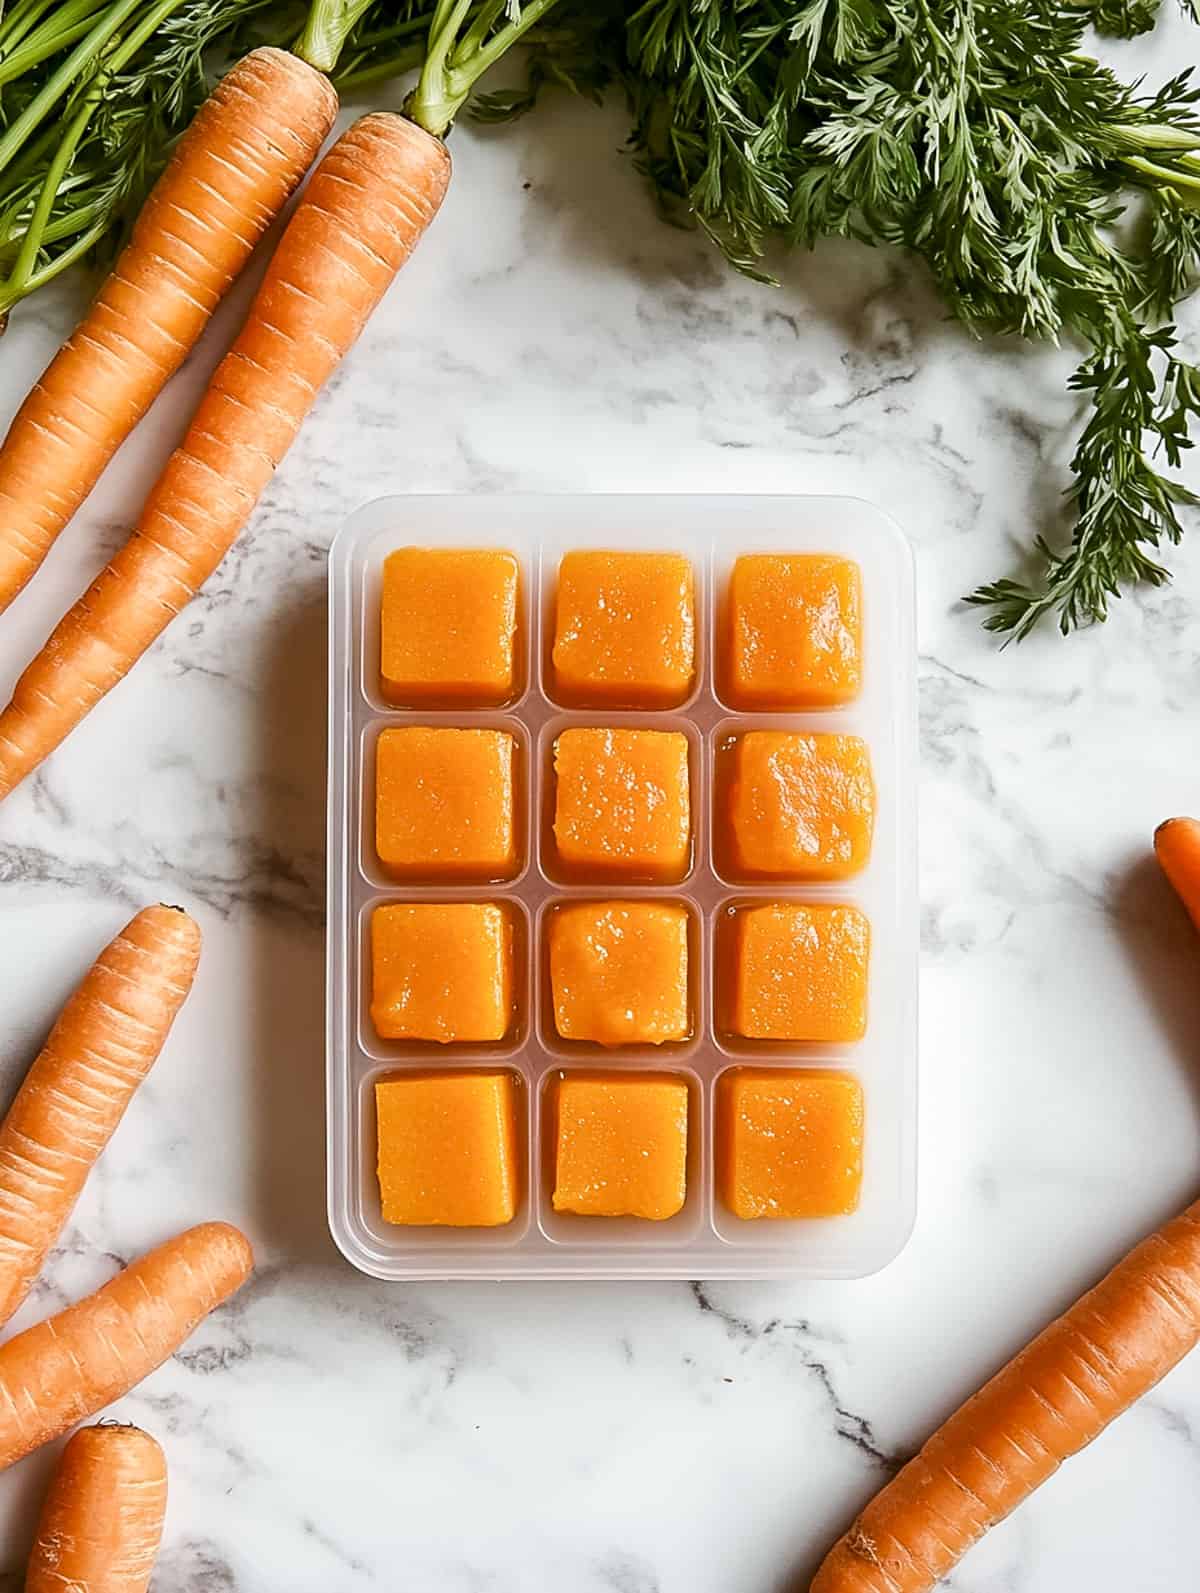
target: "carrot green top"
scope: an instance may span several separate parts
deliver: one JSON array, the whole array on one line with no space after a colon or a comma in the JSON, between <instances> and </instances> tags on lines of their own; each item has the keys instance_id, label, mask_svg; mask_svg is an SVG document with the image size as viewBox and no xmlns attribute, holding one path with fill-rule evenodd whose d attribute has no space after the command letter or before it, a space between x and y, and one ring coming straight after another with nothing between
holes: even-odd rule
<instances>
[{"instance_id":1,"label":"carrot green top","mask_svg":"<svg viewBox=\"0 0 1200 1593\"><path fill-rule=\"evenodd\" d=\"M406 114L425 130L443 138L480 77L557 4L559 0L528 0L516 6L505 0L438 0L424 45L416 44L416 60L421 62L420 78L405 107ZM321 70L333 71L351 32L366 11L371 0L314 0L304 34L295 48L302 57ZM408 29L416 34L422 24L414 22Z\"/></svg>"}]
</instances>

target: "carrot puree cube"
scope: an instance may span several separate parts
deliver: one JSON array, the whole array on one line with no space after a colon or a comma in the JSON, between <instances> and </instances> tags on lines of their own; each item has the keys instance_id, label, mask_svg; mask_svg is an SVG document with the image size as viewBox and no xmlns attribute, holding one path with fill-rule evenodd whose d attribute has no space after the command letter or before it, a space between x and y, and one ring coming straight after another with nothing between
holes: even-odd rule
<instances>
[{"instance_id":1,"label":"carrot puree cube","mask_svg":"<svg viewBox=\"0 0 1200 1593\"><path fill-rule=\"evenodd\" d=\"M853 1076L831 1072L737 1069L723 1076L718 1093L718 1172L721 1200L736 1217L748 1220L762 1218L793 1219L848 1215L857 1208L861 1189L864 1109L861 1086Z\"/></svg>"},{"instance_id":2,"label":"carrot puree cube","mask_svg":"<svg viewBox=\"0 0 1200 1593\"><path fill-rule=\"evenodd\" d=\"M381 685L385 698L400 705L417 705L439 699L493 705L512 697L516 683L515 642L518 627L519 567L514 555L502 550L407 547L394 551L384 562L381 622Z\"/></svg>"},{"instance_id":3,"label":"carrot puree cube","mask_svg":"<svg viewBox=\"0 0 1200 1593\"><path fill-rule=\"evenodd\" d=\"M557 908L550 918L549 947L555 1022L558 1034L565 1040L590 1041L606 1046L661 1043L686 1039L690 1031L688 967L688 914L682 906L649 902L591 902Z\"/></svg>"},{"instance_id":4,"label":"carrot puree cube","mask_svg":"<svg viewBox=\"0 0 1200 1593\"><path fill-rule=\"evenodd\" d=\"M684 1078L638 1073L599 1075L567 1074L558 1082L556 1160L553 1209L588 1216L629 1216L658 1221L673 1217L685 1205L687 1176L688 1088Z\"/></svg>"},{"instance_id":5,"label":"carrot puree cube","mask_svg":"<svg viewBox=\"0 0 1200 1593\"><path fill-rule=\"evenodd\" d=\"M867 917L855 906L775 903L736 911L734 918L735 933L732 1026L737 1034L753 1039L819 1042L851 1042L861 1039L866 1031L868 965L870 933Z\"/></svg>"},{"instance_id":6,"label":"carrot puree cube","mask_svg":"<svg viewBox=\"0 0 1200 1593\"><path fill-rule=\"evenodd\" d=\"M508 910L497 904L453 903L406 903L379 907L372 913L372 1017L377 1032L384 1038L440 1042L495 1042L507 1035L513 1019L513 930Z\"/></svg>"},{"instance_id":7,"label":"carrot puree cube","mask_svg":"<svg viewBox=\"0 0 1200 1593\"><path fill-rule=\"evenodd\" d=\"M554 832L559 860L565 869L581 877L620 877L669 881L681 879L688 868L690 841L690 804L687 738L682 733L602 728L580 728L565 730L555 741L556 800Z\"/></svg>"},{"instance_id":8,"label":"carrot puree cube","mask_svg":"<svg viewBox=\"0 0 1200 1593\"><path fill-rule=\"evenodd\" d=\"M676 706L689 696L695 675L695 606L693 569L687 558L675 554L577 551L567 554L560 562L552 659L556 694L563 700L577 705Z\"/></svg>"},{"instance_id":9,"label":"carrot puree cube","mask_svg":"<svg viewBox=\"0 0 1200 1593\"><path fill-rule=\"evenodd\" d=\"M856 696L861 687L861 578L859 566L850 560L827 555L741 555L735 562L728 590L726 688L730 700L736 707L790 709L841 704Z\"/></svg>"},{"instance_id":10,"label":"carrot puree cube","mask_svg":"<svg viewBox=\"0 0 1200 1593\"><path fill-rule=\"evenodd\" d=\"M734 776L728 796L733 863L738 873L751 878L840 879L860 871L869 859L873 831L875 796L869 753L865 742L857 736L766 731L754 731L738 737L733 748Z\"/></svg>"},{"instance_id":11,"label":"carrot puree cube","mask_svg":"<svg viewBox=\"0 0 1200 1593\"><path fill-rule=\"evenodd\" d=\"M417 727L386 728L377 742L376 793L376 837L379 860L396 877L456 878L485 881L511 877L518 865L514 810L514 738L509 732L480 729Z\"/></svg>"},{"instance_id":12,"label":"carrot puree cube","mask_svg":"<svg viewBox=\"0 0 1200 1593\"><path fill-rule=\"evenodd\" d=\"M375 1090L378 1125L378 1171L384 1220L390 1224L471 1227L496 1227L513 1221L519 1200L517 1085L512 1073L441 1072L403 1075L379 1081Z\"/></svg>"}]
</instances>

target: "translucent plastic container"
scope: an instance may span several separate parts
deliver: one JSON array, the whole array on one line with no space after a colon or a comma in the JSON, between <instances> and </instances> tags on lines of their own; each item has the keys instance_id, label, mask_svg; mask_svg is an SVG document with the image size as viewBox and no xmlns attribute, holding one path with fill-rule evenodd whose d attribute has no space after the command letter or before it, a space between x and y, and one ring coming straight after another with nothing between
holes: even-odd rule
<instances>
[{"instance_id":1,"label":"translucent plastic container","mask_svg":"<svg viewBox=\"0 0 1200 1593\"><path fill-rule=\"evenodd\" d=\"M915 1213L917 1078L916 1021L917 928L914 597L910 551L894 522L866 501L830 496L398 496L371 502L350 517L330 553L330 759L328 831L328 1210L333 1239L353 1265L382 1279L846 1278L866 1275L888 1263L906 1243ZM859 877L835 884L746 886L722 879L713 851L713 773L717 750L731 733L750 728L847 731L867 738L879 797L871 862ZM516 735L523 778L523 860L518 878L502 886L400 886L382 872L374 855L374 745L381 728L404 723L502 727ZM474 713L395 709L383 700L378 685L381 569L390 550L413 545L503 547L521 559L524 603L522 692L510 709ZM375 1172L374 1082L382 1076L439 1066L509 1068L522 1083L525 1168L522 1203L514 1223L494 1229L416 1228L384 1224ZM690 701L677 711L567 710L554 703L547 677L557 566L565 551L588 547L682 552L693 559L697 585L698 681ZM860 697L848 707L785 715L736 712L723 704L714 670L717 617L733 558L751 551L830 552L859 561L864 593L864 682ZM714 1102L722 1072L744 1065L835 1068L857 1074L865 1093L864 1174L860 1206L852 1216L803 1221L737 1221L721 1204L714 1178ZM558 883L549 850L552 742L569 725L610 725L683 730L690 742L694 841L690 873L679 885L602 887ZM779 1047L723 1037L714 1023L715 927L728 905L773 900L848 901L862 906L873 926L867 1038L854 1045ZM369 1017L369 919L380 902L496 899L511 904L517 919L519 1014L510 1040L490 1047L409 1046L377 1037ZM556 902L597 897L683 901L692 912L693 1037L685 1043L617 1050L563 1043L552 1022L542 921ZM672 1071L688 1079L691 1100L688 1195L683 1211L666 1222L572 1216L552 1210L549 1089L565 1069Z\"/></svg>"}]
</instances>

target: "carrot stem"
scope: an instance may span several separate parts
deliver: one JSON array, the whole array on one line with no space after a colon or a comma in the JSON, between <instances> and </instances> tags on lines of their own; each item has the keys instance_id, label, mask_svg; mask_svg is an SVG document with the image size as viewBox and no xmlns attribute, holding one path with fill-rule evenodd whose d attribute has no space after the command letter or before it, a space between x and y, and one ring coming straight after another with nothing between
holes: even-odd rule
<instances>
[{"instance_id":1,"label":"carrot stem","mask_svg":"<svg viewBox=\"0 0 1200 1593\"><path fill-rule=\"evenodd\" d=\"M94 200L54 217L47 225L42 238L43 246L69 237L88 226L100 215L107 215L107 210L101 200ZM9 228L0 221L0 260L13 257L23 236L23 230L14 224Z\"/></svg>"},{"instance_id":2,"label":"carrot stem","mask_svg":"<svg viewBox=\"0 0 1200 1593\"><path fill-rule=\"evenodd\" d=\"M488 70L557 4L559 0L525 0L517 15L501 28L491 31L505 7L497 0L486 0L460 40L460 33L474 8L469 0L440 0L430 27L428 49L417 85L406 104L406 113L428 132L443 138L480 77Z\"/></svg>"},{"instance_id":3,"label":"carrot stem","mask_svg":"<svg viewBox=\"0 0 1200 1593\"><path fill-rule=\"evenodd\" d=\"M108 215L102 215L87 231L46 265L32 272L22 291L11 293L0 291L0 333L11 309L23 296L38 290L85 257L109 228Z\"/></svg>"},{"instance_id":4,"label":"carrot stem","mask_svg":"<svg viewBox=\"0 0 1200 1593\"><path fill-rule=\"evenodd\" d=\"M59 190L72 162L79 143L103 97L106 83L130 61L178 4L178 0L158 0L109 58L88 87L84 100L62 137L45 177L20 250L4 291L0 296L0 314L5 314L12 305L31 290L44 237ZM54 262L58 272L65 269L65 256ZM85 251L76 250L69 253L72 261Z\"/></svg>"},{"instance_id":5,"label":"carrot stem","mask_svg":"<svg viewBox=\"0 0 1200 1593\"><path fill-rule=\"evenodd\" d=\"M304 31L294 47L295 53L317 69L329 73L335 68L350 32L369 7L371 0L314 0L309 12Z\"/></svg>"},{"instance_id":6,"label":"carrot stem","mask_svg":"<svg viewBox=\"0 0 1200 1593\"><path fill-rule=\"evenodd\" d=\"M75 20L58 12L19 46L12 46L0 55L0 86L35 68L51 56L73 44L92 29L97 8L92 0L88 0L86 7ZM63 7L65 13L79 7Z\"/></svg>"},{"instance_id":7,"label":"carrot stem","mask_svg":"<svg viewBox=\"0 0 1200 1593\"><path fill-rule=\"evenodd\" d=\"M7 17L0 17L0 62L7 61L11 53L39 22L47 10L54 4L54 0L18 0L18 4L9 13ZM90 0L92 10L96 9L96 0Z\"/></svg>"},{"instance_id":8,"label":"carrot stem","mask_svg":"<svg viewBox=\"0 0 1200 1593\"><path fill-rule=\"evenodd\" d=\"M101 84L98 79L64 133L44 179L8 280L8 287L18 298L25 293L36 266L59 188L73 159L80 140L85 132L100 98Z\"/></svg>"},{"instance_id":9,"label":"carrot stem","mask_svg":"<svg viewBox=\"0 0 1200 1593\"><path fill-rule=\"evenodd\" d=\"M144 0L118 0L113 7L76 47L0 139L0 170L4 170L32 131L38 126L68 91L82 70L92 62L129 16L144 4Z\"/></svg>"}]
</instances>

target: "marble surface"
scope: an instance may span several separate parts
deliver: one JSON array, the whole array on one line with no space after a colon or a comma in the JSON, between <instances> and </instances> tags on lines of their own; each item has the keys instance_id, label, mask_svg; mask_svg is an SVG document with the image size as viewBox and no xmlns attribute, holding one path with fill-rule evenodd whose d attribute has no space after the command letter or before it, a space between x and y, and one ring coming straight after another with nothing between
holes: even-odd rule
<instances>
[{"instance_id":1,"label":"marble surface","mask_svg":"<svg viewBox=\"0 0 1200 1593\"><path fill-rule=\"evenodd\" d=\"M180 1225L214 1215L244 1223L262 1254L255 1282L118 1410L163 1438L174 1490L157 1588L163 1593L406 1590L434 1593L777 1593L796 1589L853 1510L949 1409L1145 1230L1195 1194L1200 1177L1200 948L1146 858L1152 825L1171 811L1200 809L1195 727L1200 706L1200 534L1174 557L1176 585L1126 601L1103 631L999 653L958 595L1005 568L1054 506L1072 436L1066 355L969 342L944 320L916 269L848 246L787 263L782 292L734 279L697 238L658 226L620 148L620 117L566 104L514 131L456 136L458 176L443 219L327 392L241 543L200 599L124 685L0 812L0 1088L13 1087L75 977L135 906L162 897L193 908L208 939L198 986L159 1068L131 1109L22 1320L53 1310ZM349 509L384 491L512 489L853 491L880 501L908 527L919 553L922 712L922 1158L918 1228L902 1258L872 1280L823 1286L386 1287L357 1276L331 1250L323 1214L322 984L325 549ZM1166 1593L1200 1572L1193 1525L1200 1478L1200 1355L1184 1365L967 1560L952 1581L964 1593ZM245 303L246 285L0 629L0 689L121 537ZM0 358L2 422L81 307L81 281L15 315ZM48 1455L0 1477L0 1588L15 1590ZM1155 41L1119 52L1157 78L1200 56L1200 37L1171 16Z\"/></svg>"}]
</instances>

